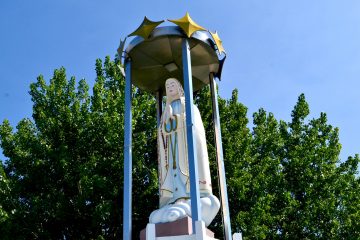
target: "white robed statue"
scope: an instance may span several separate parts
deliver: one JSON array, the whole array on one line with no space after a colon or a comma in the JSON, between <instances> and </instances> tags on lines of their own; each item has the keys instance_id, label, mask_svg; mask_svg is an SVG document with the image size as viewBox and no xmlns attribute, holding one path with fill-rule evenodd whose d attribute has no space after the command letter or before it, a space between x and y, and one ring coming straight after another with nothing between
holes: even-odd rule
<instances>
[{"instance_id":1,"label":"white robed statue","mask_svg":"<svg viewBox=\"0 0 360 240\"><path fill-rule=\"evenodd\" d=\"M187 148L185 103L184 92L180 82L174 78L170 78L165 82L166 94L166 104L164 112L161 117L160 125L158 129L159 173L160 201L160 208L152 212L150 216L150 223L158 223L171 222L187 216L191 217L190 182ZM196 159L198 164L198 180L200 195L201 216L207 227L216 215L220 207L219 200L212 193L211 179L205 133L204 128L198 108L194 104L193 108L194 116L194 139L196 143L197 153Z\"/></svg>"}]
</instances>

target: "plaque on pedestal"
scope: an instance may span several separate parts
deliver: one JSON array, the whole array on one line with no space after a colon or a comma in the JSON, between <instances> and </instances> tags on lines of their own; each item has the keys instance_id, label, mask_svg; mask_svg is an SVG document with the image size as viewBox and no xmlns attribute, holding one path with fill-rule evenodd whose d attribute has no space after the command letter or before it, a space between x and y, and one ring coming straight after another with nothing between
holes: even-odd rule
<instances>
[{"instance_id":1,"label":"plaque on pedestal","mask_svg":"<svg viewBox=\"0 0 360 240\"><path fill-rule=\"evenodd\" d=\"M155 227L156 237L166 237L185 236L189 236L189 237L193 234L192 223L192 219L189 217L185 217L183 218L173 222L155 224ZM206 228L206 235L211 239L215 239L214 237L214 233L210 230ZM146 240L146 229L143 229L140 233L140 240Z\"/></svg>"}]
</instances>

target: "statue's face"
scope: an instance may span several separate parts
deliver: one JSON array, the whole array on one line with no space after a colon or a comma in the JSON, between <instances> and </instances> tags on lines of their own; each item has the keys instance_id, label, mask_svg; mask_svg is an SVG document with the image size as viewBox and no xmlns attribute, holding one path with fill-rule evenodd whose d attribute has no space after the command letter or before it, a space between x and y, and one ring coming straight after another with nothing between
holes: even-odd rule
<instances>
[{"instance_id":1,"label":"statue's face","mask_svg":"<svg viewBox=\"0 0 360 240\"><path fill-rule=\"evenodd\" d=\"M166 90L166 95L169 96L173 99L177 99L181 96L179 96L178 83L175 79L168 79L165 84Z\"/></svg>"}]
</instances>

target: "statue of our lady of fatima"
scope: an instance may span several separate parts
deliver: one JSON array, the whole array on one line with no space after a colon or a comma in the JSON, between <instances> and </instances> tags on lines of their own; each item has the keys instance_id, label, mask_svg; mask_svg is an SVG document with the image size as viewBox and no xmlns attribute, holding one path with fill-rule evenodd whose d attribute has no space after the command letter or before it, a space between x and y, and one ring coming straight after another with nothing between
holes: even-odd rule
<instances>
[{"instance_id":1,"label":"statue of our lady of fatima","mask_svg":"<svg viewBox=\"0 0 360 240\"><path fill-rule=\"evenodd\" d=\"M187 146L185 112L185 101L183 88L178 80L174 78L170 78L165 82L166 96L166 104L164 112L161 117L160 124L158 130L158 153L160 198L160 208L152 212L150 216L150 223L155 223L172 222L187 216L191 217L190 183L188 157L187 152ZM194 116L194 140L196 141L198 172L198 180L200 195L201 216L207 227L216 215L220 207L219 199L213 195L212 191L209 162L204 128L198 108L194 104L193 108Z\"/></svg>"}]
</instances>

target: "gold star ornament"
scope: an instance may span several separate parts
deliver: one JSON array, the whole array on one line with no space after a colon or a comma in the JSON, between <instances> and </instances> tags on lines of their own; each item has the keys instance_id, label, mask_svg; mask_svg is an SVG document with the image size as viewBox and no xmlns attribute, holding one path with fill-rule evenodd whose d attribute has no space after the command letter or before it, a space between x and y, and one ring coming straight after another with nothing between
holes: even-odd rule
<instances>
[{"instance_id":1,"label":"gold star ornament","mask_svg":"<svg viewBox=\"0 0 360 240\"><path fill-rule=\"evenodd\" d=\"M161 21L155 22L150 20L145 16L143 21L139 27L132 33L127 36L139 36L145 39L149 39L148 38L154 29L159 25L164 22L163 20Z\"/></svg>"},{"instance_id":2,"label":"gold star ornament","mask_svg":"<svg viewBox=\"0 0 360 240\"><path fill-rule=\"evenodd\" d=\"M216 44L217 48L219 52L220 55L223 51L226 55L226 53L223 47L222 42L219 36L218 35L217 31L214 32L216 33L213 33L209 31L212 37Z\"/></svg>"},{"instance_id":3,"label":"gold star ornament","mask_svg":"<svg viewBox=\"0 0 360 240\"><path fill-rule=\"evenodd\" d=\"M122 56L125 44L127 38L126 38L123 40L120 39L120 43L118 48L117 51L120 59Z\"/></svg>"},{"instance_id":4,"label":"gold star ornament","mask_svg":"<svg viewBox=\"0 0 360 240\"><path fill-rule=\"evenodd\" d=\"M188 12L184 17L176 20L167 20L171 22L172 22L180 27L185 33L188 37L192 37L190 36L195 32L199 30L205 30L205 29L194 22L191 18Z\"/></svg>"}]
</instances>

